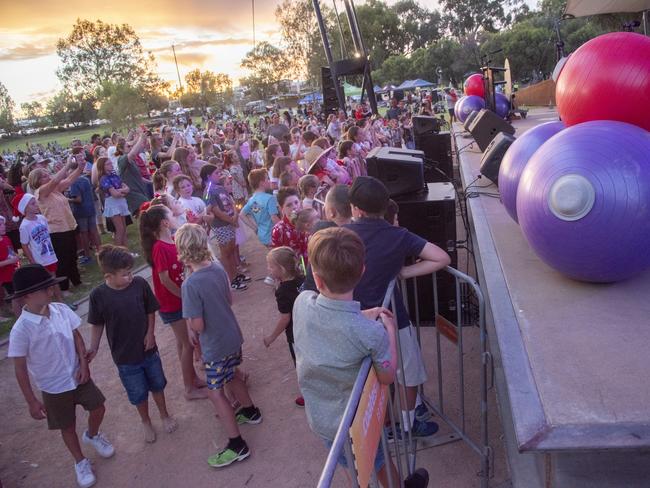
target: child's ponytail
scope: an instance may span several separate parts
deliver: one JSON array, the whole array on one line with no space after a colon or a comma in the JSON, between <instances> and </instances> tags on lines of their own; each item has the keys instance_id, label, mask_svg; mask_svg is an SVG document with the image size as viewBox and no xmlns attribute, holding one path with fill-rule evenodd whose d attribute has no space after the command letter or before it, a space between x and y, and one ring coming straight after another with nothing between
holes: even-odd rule
<instances>
[{"instance_id":1,"label":"child's ponytail","mask_svg":"<svg viewBox=\"0 0 650 488\"><path fill-rule=\"evenodd\" d=\"M151 266L153 266L152 254L153 246L158 238L161 222L168 217L169 208L159 204L150 206L146 211L141 212L139 220L139 226L141 245L146 262Z\"/></svg>"},{"instance_id":2,"label":"child's ponytail","mask_svg":"<svg viewBox=\"0 0 650 488\"><path fill-rule=\"evenodd\" d=\"M287 272L291 279L293 279L304 276L300 260L294 251L294 250L287 246L282 246L270 250L268 255L271 260Z\"/></svg>"}]
</instances>

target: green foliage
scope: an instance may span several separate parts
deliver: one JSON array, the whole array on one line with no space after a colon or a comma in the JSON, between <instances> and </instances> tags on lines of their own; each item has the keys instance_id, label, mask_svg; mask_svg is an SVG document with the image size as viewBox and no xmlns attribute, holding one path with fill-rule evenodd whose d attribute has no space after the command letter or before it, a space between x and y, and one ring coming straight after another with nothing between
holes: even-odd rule
<instances>
[{"instance_id":1,"label":"green foliage","mask_svg":"<svg viewBox=\"0 0 650 488\"><path fill-rule=\"evenodd\" d=\"M275 93L278 83L290 74L289 62L286 52L265 41L257 44L253 50L249 51L241 62L241 66L251 73L247 77L240 79L240 83L249 89L253 98L266 99Z\"/></svg>"},{"instance_id":2,"label":"green foliage","mask_svg":"<svg viewBox=\"0 0 650 488\"><path fill-rule=\"evenodd\" d=\"M59 92L46 102L45 113L51 124L61 126L69 124L76 125L84 124L89 122L97 117L97 99L95 95L91 94L84 94L80 93L76 94L64 89Z\"/></svg>"},{"instance_id":3,"label":"green foliage","mask_svg":"<svg viewBox=\"0 0 650 488\"><path fill-rule=\"evenodd\" d=\"M101 91L102 95L101 107L99 111L100 117L111 121L111 127L115 129L134 127L138 116L147 112L147 106L144 101L141 91L137 88L127 83L121 83L105 82L102 87Z\"/></svg>"},{"instance_id":4,"label":"green foliage","mask_svg":"<svg viewBox=\"0 0 650 488\"><path fill-rule=\"evenodd\" d=\"M15 128L13 113L15 106L14 102L5 86L0 81L0 129L9 133Z\"/></svg>"},{"instance_id":5,"label":"green foliage","mask_svg":"<svg viewBox=\"0 0 650 488\"><path fill-rule=\"evenodd\" d=\"M187 88L187 92L181 96L181 102L184 107L197 107L203 109L213 107L219 110L223 110L227 104L231 102L233 96L232 85L232 81L229 75L222 73L214 73L208 70L202 72L197 68L186 75L185 79Z\"/></svg>"}]
</instances>

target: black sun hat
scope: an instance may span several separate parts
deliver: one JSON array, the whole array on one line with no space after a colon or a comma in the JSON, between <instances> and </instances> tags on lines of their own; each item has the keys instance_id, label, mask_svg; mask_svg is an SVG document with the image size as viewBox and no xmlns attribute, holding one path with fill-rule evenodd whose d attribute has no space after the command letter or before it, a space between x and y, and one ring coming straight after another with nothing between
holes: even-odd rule
<instances>
[{"instance_id":1,"label":"black sun hat","mask_svg":"<svg viewBox=\"0 0 650 488\"><path fill-rule=\"evenodd\" d=\"M13 281L14 293L5 297L5 300L9 301L57 284L67 279L63 277L53 277L42 265L36 264L30 264L18 268L14 274Z\"/></svg>"}]
</instances>

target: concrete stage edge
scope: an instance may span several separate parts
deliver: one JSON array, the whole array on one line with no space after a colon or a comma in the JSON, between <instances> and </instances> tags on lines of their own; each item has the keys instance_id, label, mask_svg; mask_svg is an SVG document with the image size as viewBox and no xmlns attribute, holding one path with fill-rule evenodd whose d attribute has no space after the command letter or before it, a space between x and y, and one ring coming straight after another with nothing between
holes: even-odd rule
<instances>
[{"instance_id":1,"label":"concrete stage edge","mask_svg":"<svg viewBox=\"0 0 650 488\"><path fill-rule=\"evenodd\" d=\"M650 272L618 284L594 285L569 280L544 264L529 247L517 224L510 219L498 198L481 195L466 200L479 281L487 302L490 346L494 359L498 397L513 485L529 488L538 486L577 487L650 486ZM478 180L481 153L459 124L454 125L454 138L463 188L475 182L469 190L496 194L499 190L485 178ZM518 136L537 124L558 119L553 110L532 110L527 119L513 122Z\"/></svg>"}]
</instances>

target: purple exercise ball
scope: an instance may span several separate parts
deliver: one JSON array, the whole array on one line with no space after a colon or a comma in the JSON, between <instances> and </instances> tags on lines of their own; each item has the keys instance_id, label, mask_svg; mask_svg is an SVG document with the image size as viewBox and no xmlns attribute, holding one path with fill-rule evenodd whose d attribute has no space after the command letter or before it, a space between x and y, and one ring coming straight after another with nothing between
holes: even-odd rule
<instances>
[{"instance_id":1,"label":"purple exercise ball","mask_svg":"<svg viewBox=\"0 0 650 488\"><path fill-rule=\"evenodd\" d=\"M650 175L650 132L633 125L616 121L591 121L566 128L545 142L534 154L522 174L517 193L517 213L522 231L531 247L544 262L570 278L582 281L607 283L627 279L650 267Z\"/></svg>"},{"instance_id":2,"label":"purple exercise ball","mask_svg":"<svg viewBox=\"0 0 650 488\"><path fill-rule=\"evenodd\" d=\"M498 116L505 119L508 115L510 110L510 104L509 100L507 96L501 93L495 92L495 110Z\"/></svg>"},{"instance_id":3,"label":"purple exercise ball","mask_svg":"<svg viewBox=\"0 0 650 488\"><path fill-rule=\"evenodd\" d=\"M485 108L485 104L484 99L478 96L474 95L469 95L460 98L455 104L454 111L455 115L461 123L464 123L468 116L474 111L478 111Z\"/></svg>"},{"instance_id":4,"label":"purple exercise ball","mask_svg":"<svg viewBox=\"0 0 650 488\"><path fill-rule=\"evenodd\" d=\"M505 154L500 165L498 179L498 184L501 200L511 218L518 222L516 205L517 195L517 190L522 172L535 152L551 137L566 128L562 121L554 121L541 124L530 129L514 141Z\"/></svg>"}]
</instances>

